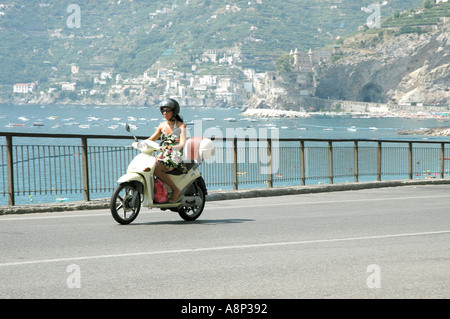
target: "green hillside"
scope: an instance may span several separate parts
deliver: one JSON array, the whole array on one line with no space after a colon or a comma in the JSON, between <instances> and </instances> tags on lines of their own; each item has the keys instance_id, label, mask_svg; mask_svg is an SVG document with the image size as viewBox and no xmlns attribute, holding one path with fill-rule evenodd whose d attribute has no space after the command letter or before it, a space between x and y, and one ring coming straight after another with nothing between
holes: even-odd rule
<instances>
[{"instance_id":1,"label":"green hillside","mask_svg":"<svg viewBox=\"0 0 450 319\"><path fill-rule=\"evenodd\" d=\"M433 25L440 22L441 17L450 17L450 3L443 3L435 4L435 2L431 0L425 0L423 3L424 5L418 8L402 11L404 12L396 12L393 16L386 19L383 23L383 27L412 27L428 25Z\"/></svg>"},{"instance_id":2,"label":"green hillside","mask_svg":"<svg viewBox=\"0 0 450 319\"><path fill-rule=\"evenodd\" d=\"M337 36L344 36L354 33L360 26L365 24L370 14L360 9L376 2L372 0L244 0L225 1L221 0L172 0L160 1L130 0L98 1L80 0L76 2L79 7L79 27L73 27L77 12L68 9L73 0L41 0L37 1L21 0L3 0L0 5L0 85L36 81L43 83L50 81L64 81L70 74L71 65L78 65L86 78L105 69L127 76L139 75L159 61L161 67L167 66L189 70L193 62L207 50L221 50L238 46L242 53L240 66L254 69L260 72L275 68L275 60L282 54L296 47L303 51L323 47L335 41ZM381 10L382 17L386 17L421 5L424 0L390 0Z\"/></svg>"}]
</instances>

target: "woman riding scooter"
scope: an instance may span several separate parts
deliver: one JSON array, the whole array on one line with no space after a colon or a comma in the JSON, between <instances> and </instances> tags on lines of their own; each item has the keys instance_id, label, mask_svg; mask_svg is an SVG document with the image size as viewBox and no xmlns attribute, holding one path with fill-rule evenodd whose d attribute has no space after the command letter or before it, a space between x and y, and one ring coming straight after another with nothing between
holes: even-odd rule
<instances>
[{"instance_id":1,"label":"woman riding scooter","mask_svg":"<svg viewBox=\"0 0 450 319\"><path fill-rule=\"evenodd\" d=\"M186 142L186 127L179 116L179 105L175 100L169 99L160 104L160 109L166 120L160 124L153 135L146 140L140 141L135 137L131 146L141 152L132 159L127 168L126 174L122 175L117 181L118 184L111 197L110 206L112 216L119 224L128 224L135 220L140 211L141 207L156 208L176 212L186 221L196 220L202 213L205 206L207 191L206 184L199 169L202 161L213 157L215 152L215 146L209 138L199 137L192 137ZM160 183L156 183L155 175L166 184L168 191L172 190L172 195L169 202L165 199L156 198L160 193L155 191ZM162 145L154 141L158 138L162 139ZM155 156L155 151L161 152ZM183 147L186 154L183 155Z\"/></svg>"},{"instance_id":2,"label":"woman riding scooter","mask_svg":"<svg viewBox=\"0 0 450 319\"><path fill-rule=\"evenodd\" d=\"M155 140L161 139L162 143L162 152L157 158L157 163L155 169L155 175L172 189L172 193L169 199L169 203L174 203L182 200L181 191L169 177L166 173L175 169L187 172L187 171L182 159L183 153L183 148L186 142L186 126L179 115L180 109L179 103L173 99L166 99L160 103L160 110L166 121L159 124L159 125L154 133L148 140L157 141Z\"/></svg>"}]
</instances>

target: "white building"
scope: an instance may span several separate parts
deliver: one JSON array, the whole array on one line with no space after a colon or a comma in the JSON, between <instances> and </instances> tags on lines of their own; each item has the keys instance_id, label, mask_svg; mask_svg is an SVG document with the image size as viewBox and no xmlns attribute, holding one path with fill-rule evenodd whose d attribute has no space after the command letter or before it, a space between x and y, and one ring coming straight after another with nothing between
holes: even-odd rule
<instances>
[{"instance_id":1,"label":"white building","mask_svg":"<svg viewBox=\"0 0 450 319\"><path fill-rule=\"evenodd\" d=\"M201 85L209 86L213 86L217 84L217 81L218 77L217 76L209 75L204 75L198 79L198 83Z\"/></svg>"},{"instance_id":2,"label":"white building","mask_svg":"<svg viewBox=\"0 0 450 319\"><path fill-rule=\"evenodd\" d=\"M217 63L218 53L216 50L209 50L205 52L204 52L201 58L201 61L204 62L210 62Z\"/></svg>"},{"instance_id":3,"label":"white building","mask_svg":"<svg viewBox=\"0 0 450 319\"><path fill-rule=\"evenodd\" d=\"M80 69L79 66L75 65L72 65L71 68L71 73L74 74L78 74Z\"/></svg>"},{"instance_id":4,"label":"white building","mask_svg":"<svg viewBox=\"0 0 450 319\"><path fill-rule=\"evenodd\" d=\"M21 94L29 93L33 92L36 86L34 83L16 83L18 84L14 84L13 91L15 93L23 93Z\"/></svg>"},{"instance_id":5,"label":"white building","mask_svg":"<svg viewBox=\"0 0 450 319\"><path fill-rule=\"evenodd\" d=\"M111 72L109 72L103 71L102 73L101 71L100 79L103 80L112 79L112 77Z\"/></svg>"},{"instance_id":6,"label":"white building","mask_svg":"<svg viewBox=\"0 0 450 319\"><path fill-rule=\"evenodd\" d=\"M76 89L76 83L63 83L61 87L62 90L65 91L75 91Z\"/></svg>"}]
</instances>

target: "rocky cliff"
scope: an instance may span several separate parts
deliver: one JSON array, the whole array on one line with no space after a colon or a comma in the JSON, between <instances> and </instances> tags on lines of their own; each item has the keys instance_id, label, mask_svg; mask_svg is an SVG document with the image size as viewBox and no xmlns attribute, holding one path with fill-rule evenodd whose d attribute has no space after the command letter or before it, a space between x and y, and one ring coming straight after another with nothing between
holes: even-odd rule
<instances>
[{"instance_id":1,"label":"rocky cliff","mask_svg":"<svg viewBox=\"0 0 450 319\"><path fill-rule=\"evenodd\" d=\"M438 104L443 105L450 105L450 25L448 24L437 29L421 35L414 33L397 36L390 36L370 51L363 50L339 60L335 64L318 70L316 93L316 97L357 101L392 103L398 104L419 103L426 105ZM357 42L367 41L367 39L362 40L357 38L350 39Z\"/></svg>"},{"instance_id":2,"label":"rocky cliff","mask_svg":"<svg viewBox=\"0 0 450 319\"><path fill-rule=\"evenodd\" d=\"M369 33L361 33L345 41L335 57L344 56L334 63L328 62L315 65L306 72L267 72L264 80L257 83L248 104L248 108L291 110L297 111L338 110L348 111L348 108L341 108L346 101L381 103L382 106L389 105L394 108L400 105L425 105L450 106L450 25L440 25L438 29L421 34L413 33L396 36L393 30L381 30ZM370 106L363 106L358 110L369 112ZM361 48L361 46L368 46L371 50Z\"/></svg>"}]
</instances>

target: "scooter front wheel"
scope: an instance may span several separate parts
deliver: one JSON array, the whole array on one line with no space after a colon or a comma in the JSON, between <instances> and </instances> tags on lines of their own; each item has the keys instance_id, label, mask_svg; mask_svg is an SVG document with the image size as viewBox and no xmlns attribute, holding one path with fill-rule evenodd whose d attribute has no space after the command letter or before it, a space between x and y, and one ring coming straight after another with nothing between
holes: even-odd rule
<instances>
[{"instance_id":1,"label":"scooter front wheel","mask_svg":"<svg viewBox=\"0 0 450 319\"><path fill-rule=\"evenodd\" d=\"M139 213L141 205L141 195L137 187L132 183L124 183L117 186L111 198L110 205L111 214L116 221L121 224L129 224L136 219Z\"/></svg>"}]
</instances>

